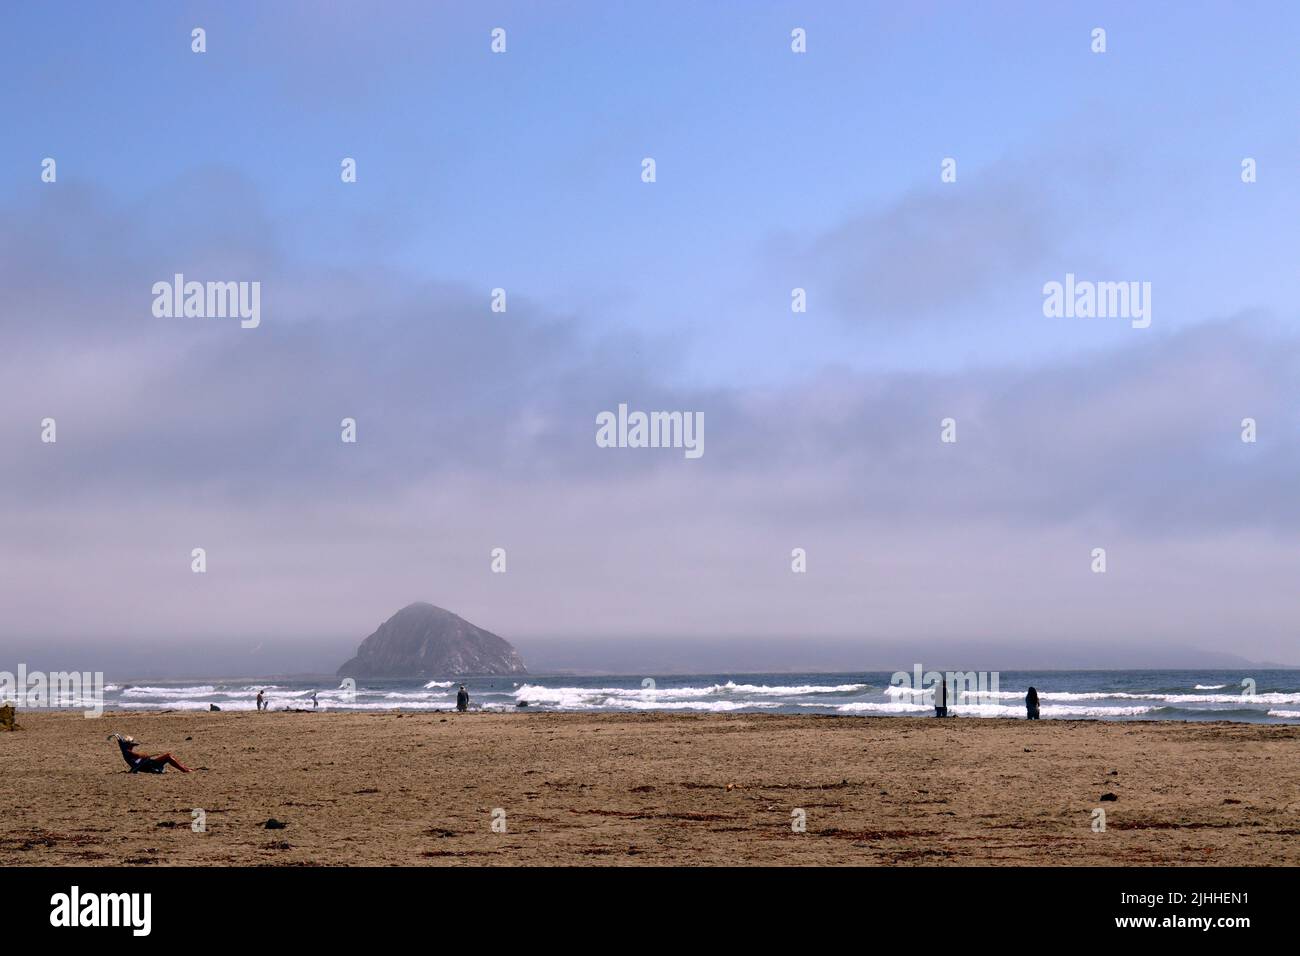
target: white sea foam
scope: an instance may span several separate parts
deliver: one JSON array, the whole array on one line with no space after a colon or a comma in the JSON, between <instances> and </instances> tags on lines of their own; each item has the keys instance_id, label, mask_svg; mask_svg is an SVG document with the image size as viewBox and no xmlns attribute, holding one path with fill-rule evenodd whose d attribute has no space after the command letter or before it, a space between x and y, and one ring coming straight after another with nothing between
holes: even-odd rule
<instances>
[{"instance_id":1,"label":"white sea foam","mask_svg":"<svg viewBox=\"0 0 1300 956\"><path fill-rule=\"evenodd\" d=\"M532 704L550 704L558 706L585 706L593 701L623 696L628 697L635 696L647 692L639 690L622 688L602 688L546 687L530 684L524 684L512 692L517 699Z\"/></svg>"},{"instance_id":2,"label":"white sea foam","mask_svg":"<svg viewBox=\"0 0 1300 956\"><path fill-rule=\"evenodd\" d=\"M927 713L932 712L933 708L924 704L916 704L901 702L851 702L836 706L835 709L843 713L890 713L894 714L915 713Z\"/></svg>"},{"instance_id":3,"label":"white sea foam","mask_svg":"<svg viewBox=\"0 0 1300 956\"><path fill-rule=\"evenodd\" d=\"M642 710L693 710L709 712L720 712L751 708L774 708L782 706L779 702L755 701L655 701L611 700L604 706L619 709Z\"/></svg>"},{"instance_id":4,"label":"white sea foam","mask_svg":"<svg viewBox=\"0 0 1300 956\"><path fill-rule=\"evenodd\" d=\"M1117 698L1147 700L1158 700L1170 703L1210 703L1233 704L1300 704L1300 693L1277 693L1249 694L1129 694L1119 693L1108 695Z\"/></svg>"},{"instance_id":5,"label":"white sea foam","mask_svg":"<svg viewBox=\"0 0 1300 956\"><path fill-rule=\"evenodd\" d=\"M1188 693L1176 694L1134 693L1114 691L1062 692L1038 691L1040 700L1070 702L1097 700L1140 700L1159 701L1172 704L1181 703L1249 704L1300 703L1300 693L1267 693L1248 696L1240 694L1198 694ZM1014 691L980 692L971 690L969 696L994 700L1024 700L1024 692ZM916 697L924 696L928 700L933 691L929 689L917 691L910 688L888 687L884 692L897 697L909 695Z\"/></svg>"},{"instance_id":6,"label":"white sea foam","mask_svg":"<svg viewBox=\"0 0 1300 956\"><path fill-rule=\"evenodd\" d=\"M1076 707L1049 705L1040 707L1040 714L1045 717L1122 717L1142 715L1161 708L1151 706L1106 706ZM1024 707L1003 709L1009 711L1008 716L1024 716Z\"/></svg>"},{"instance_id":7,"label":"white sea foam","mask_svg":"<svg viewBox=\"0 0 1300 956\"><path fill-rule=\"evenodd\" d=\"M1044 717L1056 718L1077 717L1112 717L1135 716L1158 709L1150 706L1114 706L1074 707L1050 705L1040 707L1040 714ZM902 702L877 703L872 702L852 702L840 705L836 709L843 713L880 713L884 714L931 713L934 707ZM962 716L987 717L1011 717L1024 718L1025 707L986 703L982 704L961 704L948 707L949 711Z\"/></svg>"},{"instance_id":8,"label":"white sea foam","mask_svg":"<svg viewBox=\"0 0 1300 956\"><path fill-rule=\"evenodd\" d=\"M1193 686L1195 690L1214 690L1223 689L1229 685L1223 684L1207 685L1197 684Z\"/></svg>"},{"instance_id":9,"label":"white sea foam","mask_svg":"<svg viewBox=\"0 0 1300 956\"><path fill-rule=\"evenodd\" d=\"M331 710L450 710L450 702L420 701L411 701L398 705L380 702L359 702L331 701L327 708ZM154 702L118 701L117 705L120 709L131 710L182 710L207 711L210 705L209 701L185 700L173 700L164 702ZM251 711L255 709L255 701L236 700L219 702L217 706L223 711ZM272 713L283 708L272 707ZM326 709L326 705L322 703L321 710Z\"/></svg>"},{"instance_id":10,"label":"white sea foam","mask_svg":"<svg viewBox=\"0 0 1300 956\"><path fill-rule=\"evenodd\" d=\"M442 710L449 711L452 707L448 701L410 701L399 706L381 702L333 702L329 705L331 710Z\"/></svg>"},{"instance_id":11,"label":"white sea foam","mask_svg":"<svg viewBox=\"0 0 1300 956\"><path fill-rule=\"evenodd\" d=\"M590 710L596 709L729 711L745 708L771 708L781 706L780 702L768 701L702 700L698 698L719 694L728 685L717 685L707 688L694 687L678 688L613 688L545 687L525 683L514 691L515 699L534 705L546 705L557 709Z\"/></svg>"},{"instance_id":12,"label":"white sea foam","mask_svg":"<svg viewBox=\"0 0 1300 956\"><path fill-rule=\"evenodd\" d=\"M708 688L712 692L723 692L781 696L803 696L817 694L841 694L862 691L871 685L864 684L812 685L778 686L737 684L730 682Z\"/></svg>"},{"instance_id":13,"label":"white sea foam","mask_svg":"<svg viewBox=\"0 0 1300 956\"><path fill-rule=\"evenodd\" d=\"M131 687L121 692L123 697L131 697L187 698L201 696L208 696L220 693L211 684L187 687L168 688L145 686Z\"/></svg>"},{"instance_id":14,"label":"white sea foam","mask_svg":"<svg viewBox=\"0 0 1300 956\"><path fill-rule=\"evenodd\" d=\"M475 690L475 707L500 712L513 711L521 704L558 711L670 712L807 711L848 715L927 715L933 713L933 690L852 682L836 683L740 683L734 680L678 686L640 686L636 680L608 679L601 683L621 686L580 687L560 677L551 687L549 679ZM1223 691L1232 685L1196 685L1197 693L1146 693L1112 690L1044 690L1039 693L1043 718L1136 718L1169 708L1184 708L1205 715L1239 710L1254 711L1260 719L1300 720L1300 692L1272 692L1249 696ZM252 711L257 690L263 690L272 711L311 709L312 686L202 684L170 687L112 685L108 706L120 709L206 711L213 702L223 710ZM448 711L455 682L435 680L383 688L317 689L319 710L350 711ZM976 689L951 701L950 712L962 717L999 717L1024 719L1023 690L1004 690L981 693Z\"/></svg>"},{"instance_id":15,"label":"white sea foam","mask_svg":"<svg viewBox=\"0 0 1300 956\"><path fill-rule=\"evenodd\" d=\"M553 703L558 705L584 703L596 697L629 702L645 702L700 699L708 697L746 695L751 696L805 696L819 694L843 694L857 692L867 688L868 684L811 685L778 686L728 683L707 686L618 688L614 687L584 688L580 687L544 687L539 685L525 684L514 689L514 697L534 703Z\"/></svg>"}]
</instances>

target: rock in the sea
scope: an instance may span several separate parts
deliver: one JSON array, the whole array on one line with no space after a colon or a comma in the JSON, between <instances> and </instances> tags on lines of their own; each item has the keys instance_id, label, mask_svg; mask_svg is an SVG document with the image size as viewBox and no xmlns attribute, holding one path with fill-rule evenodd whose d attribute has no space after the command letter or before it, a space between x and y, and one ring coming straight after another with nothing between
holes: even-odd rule
<instances>
[{"instance_id":1,"label":"rock in the sea","mask_svg":"<svg viewBox=\"0 0 1300 956\"><path fill-rule=\"evenodd\" d=\"M454 613L427 603L418 602L401 609L362 642L355 657L338 669L338 677L367 678L430 678L484 675L527 674L524 662L509 642L466 621Z\"/></svg>"}]
</instances>

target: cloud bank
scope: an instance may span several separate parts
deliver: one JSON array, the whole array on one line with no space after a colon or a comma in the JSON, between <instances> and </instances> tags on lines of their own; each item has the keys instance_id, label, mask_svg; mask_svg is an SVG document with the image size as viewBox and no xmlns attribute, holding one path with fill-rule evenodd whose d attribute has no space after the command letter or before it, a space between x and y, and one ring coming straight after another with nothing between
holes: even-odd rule
<instances>
[{"instance_id":1,"label":"cloud bank","mask_svg":"<svg viewBox=\"0 0 1300 956\"><path fill-rule=\"evenodd\" d=\"M1262 658L1293 660L1300 458L1294 401L1300 336L1277 331L1267 315L1210 316L1101 350L1026 367L979 365L944 373L826 368L782 387L681 385L685 343L653 341L566 305L513 297L505 315L489 311L489 289L402 273L377 260L343 270L296 260L250 184L214 169L161 188L157 204L127 207L92 189L71 186L7 205L0 241L0 400L0 488L0 588L6 643L147 641L181 649L220 640L236 667L266 641L295 645L360 636L409 600L433 600L511 639L596 638L630 646L659 637L776 637L861 643L933 639L1035 645L1141 641L1232 648ZM969 200L942 226L954 268L915 299L896 281L920 247L934 253L934 210L906 203L879 221L852 220L817 240L820 251L863 256L869 269L834 281L846 308L934 311L968 301L988 275L1027 272L1045 242L996 195ZM150 287L178 271L199 279L258 279L263 286L262 327L243 331L236 320L152 317ZM701 411L707 420L708 454L696 461L671 450L597 448L595 417L623 402L635 408ZM181 203L207 225L187 231L149 209ZM509 572L490 574L489 551L507 548ZM207 549L209 573L190 574L191 548ZM1090 573L1092 548L1108 549L1108 574ZM1008 232L1000 242L982 227L998 209ZM807 550L808 574L790 573L791 549ZM40 421L57 419L58 443L40 442ZM342 418L357 420L358 443L340 442ZM1241 420L1258 421L1259 442L1241 442ZM942 419L956 420L957 442L940 442Z\"/></svg>"}]
</instances>

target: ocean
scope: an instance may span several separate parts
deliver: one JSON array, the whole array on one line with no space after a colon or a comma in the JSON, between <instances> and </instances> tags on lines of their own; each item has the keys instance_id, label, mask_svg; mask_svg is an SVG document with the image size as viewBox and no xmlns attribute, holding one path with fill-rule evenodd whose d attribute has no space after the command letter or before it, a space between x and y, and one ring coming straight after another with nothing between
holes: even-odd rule
<instances>
[{"instance_id":1,"label":"ocean","mask_svg":"<svg viewBox=\"0 0 1300 956\"><path fill-rule=\"evenodd\" d=\"M933 715L930 693L891 685L892 672L784 673L678 675L669 677L539 675L463 679L471 696L471 709L496 711L534 710L576 712L734 712L885 716ZM1300 723L1300 670L1216 671L1089 671L998 671L996 688L974 699L950 699L950 711L959 717L1025 717L1024 694L1031 685L1039 692L1042 719L1151 720L1225 720L1254 723ZM375 711L381 710L440 711L453 709L459 680L368 680L358 682L354 692L336 678L110 683L105 687L105 712L120 710L208 710L211 704L225 710L254 710L257 691L264 689L272 710L311 708L310 694L316 692L320 710Z\"/></svg>"}]
</instances>

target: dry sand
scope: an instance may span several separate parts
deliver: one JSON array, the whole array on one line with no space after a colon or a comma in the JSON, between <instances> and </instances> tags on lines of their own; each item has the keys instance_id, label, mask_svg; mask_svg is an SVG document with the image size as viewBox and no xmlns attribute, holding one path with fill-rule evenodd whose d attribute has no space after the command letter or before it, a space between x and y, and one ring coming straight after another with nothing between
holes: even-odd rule
<instances>
[{"instance_id":1,"label":"dry sand","mask_svg":"<svg viewBox=\"0 0 1300 956\"><path fill-rule=\"evenodd\" d=\"M446 864L1182 864L1263 865L1300 863L1300 727L1215 723L1043 721L736 715L265 713L166 712L85 718L78 713L23 714L21 732L0 734L0 864L411 865ZM143 752L171 751L197 772L131 775L107 734L114 730L140 738ZM206 812L206 833L190 829L195 807ZM1105 808L1106 832L1092 830L1093 810ZM506 833L491 829L495 809L505 810ZM791 829L797 808L806 816L806 833ZM269 817L286 822L285 829L265 829Z\"/></svg>"}]
</instances>

